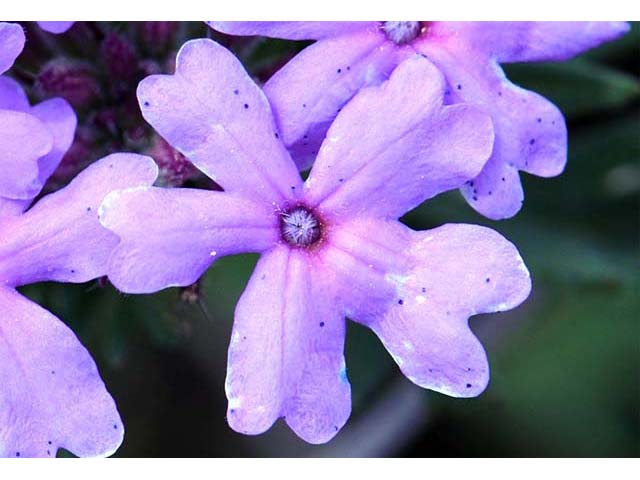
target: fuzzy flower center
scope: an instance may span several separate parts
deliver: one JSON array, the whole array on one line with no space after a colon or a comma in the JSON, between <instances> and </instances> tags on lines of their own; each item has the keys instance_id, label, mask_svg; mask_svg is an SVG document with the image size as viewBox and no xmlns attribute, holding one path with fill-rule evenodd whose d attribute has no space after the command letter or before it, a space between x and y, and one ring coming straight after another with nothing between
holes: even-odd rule
<instances>
[{"instance_id":1,"label":"fuzzy flower center","mask_svg":"<svg viewBox=\"0 0 640 480\"><path fill-rule=\"evenodd\" d=\"M402 45L412 41L420 35L421 26L420 22L414 21L387 21L383 23L382 28L389 39L397 45Z\"/></svg>"},{"instance_id":2,"label":"fuzzy flower center","mask_svg":"<svg viewBox=\"0 0 640 480\"><path fill-rule=\"evenodd\" d=\"M300 247L307 247L312 245L320 239L321 235L321 225L318 219L312 211L302 206L297 206L291 210L281 214L281 232L282 236L290 245Z\"/></svg>"}]
</instances>

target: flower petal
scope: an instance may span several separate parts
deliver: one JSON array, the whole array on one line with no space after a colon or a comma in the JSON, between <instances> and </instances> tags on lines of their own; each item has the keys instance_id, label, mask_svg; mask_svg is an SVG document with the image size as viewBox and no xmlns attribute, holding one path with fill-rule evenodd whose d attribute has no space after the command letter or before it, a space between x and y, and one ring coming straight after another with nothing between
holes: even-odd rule
<instances>
[{"instance_id":1,"label":"flower petal","mask_svg":"<svg viewBox=\"0 0 640 480\"><path fill-rule=\"evenodd\" d=\"M18 56L23 51L25 40L25 34L20 24L0 22L0 75L6 71L11 67Z\"/></svg>"},{"instance_id":2,"label":"flower petal","mask_svg":"<svg viewBox=\"0 0 640 480\"><path fill-rule=\"evenodd\" d=\"M492 151L493 129L490 118L480 110L466 105L442 106L444 83L442 76L429 61L419 56L414 56L397 67L387 83L362 90L340 113L331 127L307 182L307 201L336 216L361 212L397 218L425 200L445 191L459 187L479 173Z\"/></svg>"},{"instance_id":3,"label":"flower petal","mask_svg":"<svg viewBox=\"0 0 640 480\"><path fill-rule=\"evenodd\" d=\"M156 131L207 175L228 191L271 202L291 197L291 187L301 183L297 170L284 146L279 140L269 104L263 93L247 74L242 65L228 50L207 38L186 42L177 55L175 75L155 75L145 78L138 86L138 98L143 115Z\"/></svg>"},{"instance_id":4,"label":"flower petal","mask_svg":"<svg viewBox=\"0 0 640 480\"><path fill-rule=\"evenodd\" d=\"M560 111L550 102L538 94L520 88L508 81L499 65L493 61L469 57L465 50L455 51L434 43L424 42L418 48L432 60L444 74L449 86L447 101L451 103L464 102L479 106L492 116L495 132L495 141L491 160L481 174L478 184L487 188L466 188L462 191L472 207L487 217L494 219L508 218L516 214L520 207L514 195L503 197L496 194L495 187L501 184L503 178L516 183L505 188L513 194L522 191L518 177L515 173L503 175L508 166L540 176L548 177L560 174L566 165L567 145L567 133L564 119Z\"/></svg>"},{"instance_id":5,"label":"flower petal","mask_svg":"<svg viewBox=\"0 0 640 480\"><path fill-rule=\"evenodd\" d=\"M629 31L629 24L625 22L602 22L532 21L530 22L442 22L451 35L459 42L465 43L471 48L494 57L501 62L563 61L603 43L614 39Z\"/></svg>"},{"instance_id":6,"label":"flower petal","mask_svg":"<svg viewBox=\"0 0 640 480\"><path fill-rule=\"evenodd\" d=\"M11 78L3 75L0 79L0 109L20 111L28 113L30 106L27 96L23 89L18 82Z\"/></svg>"},{"instance_id":7,"label":"flower petal","mask_svg":"<svg viewBox=\"0 0 640 480\"><path fill-rule=\"evenodd\" d=\"M53 147L49 153L39 159L39 180L42 186L53 173L66 153L73 143L77 122L77 118L73 110L66 100L59 98L54 98L40 103L30 109L30 113L43 122L53 135Z\"/></svg>"},{"instance_id":8,"label":"flower petal","mask_svg":"<svg viewBox=\"0 0 640 480\"><path fill-rule=\"evenodd\" d=\"M272 206L230 193L191 189L167 189L148 187L113 192L105 200L100 210L100 219L103 225L120 237L121 242L114 251L109 264L109 277L116 287L128 293L149 293L173 286L186 286L194 283L217 258L225 255L249 252L261 252L275 245L279 240L278 217Z\"/></svg>"},{"instance_id":9,"label":"flower petal","mask_svg":"<svg viewBox=\"0 0 640 480\"><path fill-rule=\"evenodd\" d=\"M117 236L100 226L98 218L98 208L106 195L113 190L152 183L157 175L157 167L151 158L139 155L122 153L110 155L91 165L77 176L67 187L45 197L24 214L0 226L0 277L6 283L14 286L43 281L84 282L106 274L109 255L118 242Z\"/></svg>"},{"instance_id":10,"label":"flower petal","mask_svg":"<svg viewBox=\"0 0 640 480\"><path fill-rule=\"evenodd\" d=\"M60 34L65 32L71 28L75 22L73 21L41 21L37 22L39 27L44 30L50 33L56 34Z\"/></svg>"},{"instance_id":11,"label":"flower petal","mask_svg":"<svg viewBox=\"0 0 640 480\"><path fill-rule=\"evenodd\" d=\"M81 457L107 456L113 454L122 442L124 429L116 407L104 384L90 355L71 331L63 323L48 312L11 289L0 287L0 365L0 439L0 457L54 457L58 448L64 448Z\"/></svg>"},{"instance_id":12,"label":"flower petal","mask_svg":"<svg viewBox=\"0 0 640 480\"><path fill-rule=\"evenodd\" d=\"M2 149L2 155L0 155L0 197L5 197L11 199L30 199L36 196L40 190L41 184L38 178L38 160L52 150L54 139L48 128L34 116L25 113L8 110L0 110L0 145Z\"/></svg>"},{"instance_id":13,"label":"flower petal","mask_svg":"<svg viewBox=\"0 0 640 480\"><path fill-rule=\"evenodd\" d=\"M212 28L223 33L232 35L253 36L264 36L276 38L295 40L315 40L347 34L369 28L375 28L377 22L341 22L319 21L304 22L298 21L287 22L277 21L263 22L251 21L245 22L241 21L221 22L205 22Z\"/></svg>"},{"instance_id":14,"label":"flower petal","mask_svg":"<svg viewBox=\"0 0 640 480\"><path fill-rule=\"evenodd\" d=\"M356 222L342 228L331 240L333 249L345 252L358 261L351 266L329 249L324 260L340 273L345 291L369 291L369 295L344 296L351 300L350 317L369 326L375 331L407 377L419 386L457 397L476 396L488 385L489 373L484 350L467 326L469 317L476 314L503 311L516 307L527 298L531 286L529 274L516 248L495 231L475 225L450 224L428 231L414 232L398 223L384 223L369 220ZM366 241L371 231L376 231L375 240Z\"/></svg>"},{"instance_id":15,"label":"flower petal","mask_svg":"<svg viewBox=\"0 0 640 480\"><path fill-rule=\"evenodd\" d=\"M302 438L309 443L323 443L329 441L347 421L351 411L350 386L347 380L343 354L345 330L345 320L330 293L333 289L325 283L326 272L314 272L318 265L311 266L306 252L279 247L262 256L237 306L229 353L226 390L229 401L228 422L235 431L248 434L258 434L268 429L279 416L285 417L287 424Z\"/></svg>"},{"instance_id":16,"label":"flower petal","mask_svg":"<svg viewBox=\"0 0 640 480\"><path fill-rule=\"evenodd\" d=\"M326 132L336 115L361 87L379 83L387 78L407 52L396 50L377 29L365 29L348 35L322 40L306 48L271 77L263 88L273 107L284 140L301 170L309 167L313 161Z\"/></svg>"}]
</instances>

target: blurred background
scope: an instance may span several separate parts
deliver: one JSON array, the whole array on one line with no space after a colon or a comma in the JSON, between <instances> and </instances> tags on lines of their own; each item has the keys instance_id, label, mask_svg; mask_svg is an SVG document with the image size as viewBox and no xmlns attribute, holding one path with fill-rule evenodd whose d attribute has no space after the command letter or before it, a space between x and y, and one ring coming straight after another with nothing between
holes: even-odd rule
<instances>
[{"instance_id":1,"label":"blurred background","mask_svg":"<svg viewBox=\"0 0 640 480\"><path fill-rule=\"evenodd\" d=\"M640 201L640 29L637 23L625 37L562 64L507 65L506 74L517 84L540 93L558 105L567 118L569 131L569 162L564 175L550 180L524 175L525 204L518 216L503 222L488 221L469 208L456 191L441 196L408 213L403 220L414 229L428 229L451 221L490 225L517 245L533 276L533 293L524 305L512 312L474 317L470 323L487 350L492 370L490 386L476 399L455 399L421 389L406 380L374 335L361 326L349 323L346 354L353 395L353 413L347 425L331 443L321 446L306 445L279 421L269 432L255 438L237 434L227 426L224 387L227 347L236 303L258 258L254 254L221 259L190 289L170 289L153 295L133 296L119 294L103 280L81 285L41 284L21 289L68 324L94 356L107 386L117 402L126 428L125 440L116 457L367 456L638 456L640 452L640 338L639 243ZM176 50L187 39L209 36L234 50L258 82L263 82L307 43L255 38L232 38L212 32L203 23L139 22L78 22L62 36L46 33L33 23L21 22L27 29L27 47L9 74L23 83L33 101L60 95L68 99L78 113L79 125L75 143L46 189L51 192L65 184L75 173L107 153L120 150L151 154L162 168L162 184L217 188L191 169L182 157L161 141L141 119L134 94L138 80L151 73L172 73Z\"/></svg>"}]
</instances>

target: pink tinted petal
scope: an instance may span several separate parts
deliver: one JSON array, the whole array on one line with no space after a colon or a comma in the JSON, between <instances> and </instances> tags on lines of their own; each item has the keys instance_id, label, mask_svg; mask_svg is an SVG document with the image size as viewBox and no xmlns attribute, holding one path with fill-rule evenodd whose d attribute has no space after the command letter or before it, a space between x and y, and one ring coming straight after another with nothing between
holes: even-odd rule
<instances>
[{"instance_id":1,"label":"pink tinted petal","mask_svg":"<svg viewBox=\"0 0 640 480\"><path fill-rule=\"evenodd\" d=\"M140 185L150 185L157 175L157 167L151 158L133 154L112 154L91 165L77 176L67 187L45 197L24 214L0 226L0 280L13 286L49 280L71 282L83 282L106 274L109 255L118 242L118 238L99 224L98 208L106 195L113 190Z\"/></svg>"},{"instance_id":2,"label":"pink tinted petal","mask_svg":"<svg viewBox=\"0 0 640 480\"><path fill-rule=\"evenodd\" d=\"M438 44L425 42L419 47L438 67L444 74L449 85L447 99L449 103L466 102L479 106L492 116L495 132L495 140L492 157L481 174L483 178L476 187L464 190L465 196L475 210L492 219L508 218L516 214L520 207L517 201L517 193L522 191L518 175L514 173L503 175L507 166L543 177L555 176L561 173L566 163L567 147L567 133L564 119L560 111L549 101L537 94L518 87L507 80L501 68L493 61L486 61L473 57L465 57L466 52L450 51ZM512 194L505 197L496 194L494 187L500 185L503 177L516 183L505 188Z\"/></svg>"},{"instance_id":3,"label":"pink tinted petal","mask_svg":"<svg viewBox=\"0 0 640 480\"><path fill-rule=\"evenodd\" d=\"M466 105L442 106L444 83L442 76L429 61L419 56L414 56L397 67L387 83L362 90L340 113L331 127L307 182L307 201L312 205L319 205L322 210L339 217L360 212L396 218L425 200L445 191L459 187L479 173L491 153L493 138L493 128L490 118L480 110Z\"/></svg>"},{"instance_id":4,"label":"pink tinted petal","mask_svg":"<svg viewBox=\"0 0 640 480\"><path fill-rule=\"evenodd\" d=\"M73 21L41 21L37 22L40 28L50 33L56 34L60 34L65 32L71 28L75 22Z\"/></svg>"},{"instance_id":5,"label":"pink tinted petal","mask_svg":"<svg viewBox=\"0 0 640 480\"><path fill-rule=\"evenodd\" d=\"M531 284L529 274L516 248L496 232L485 227L450 224L430 231L414 232L401 225L376 221L361 221L350 224L332 238L332 247L358 258L359 268L341 270L343 289L349 293L355 285L369 289L369 295L353 299L362 303L351 303L350 317L371 327L381 339L406 376L420 386L455 396L475 396L483 391L488 381L489 373L484 351L468 327L468 318L476 314L503 311L513 308L525 300L529 293ZM369 238L372 231L377 233L367 244L362 240ZM333 266L338 257L333 254L329 259Z\"/></svg>"},{"instance_id":6,"label":"pink tinted petal","mask_svg":"<svg viewBox=\"0 0 640 480\"><path fill-rule=\"evenodd\" d=\"M109 456L115 452L123 440L124 428L113 400L106 389L92 358L70 329L48 312L11 289L0 287L0 385L0 457L55 457L58 448L64 448L81 457Z\"/></svg>"},{"instance_id":7,"label":"pink tinted petal","mask_svg":"<svg viewBox=\"0 0 640 480\"><path fill-rule=\"evenodd\" d=\"M377 84L386 79L403 57L402 53L393 47L378 30L363 30L352 34L320 41L306 48L283 67L265 85L264 90L272 105L285 143L291 150L299 167L304 169L311 165L326 132L336 115L358 90L365 85Z\"/></svg>"},{"instance_id":8,"label":"pink tinted petal","mask_svg":"<svg viewBox=\"0 0 640 480\"><path fill-rule=\"evenodd\" d=\"M25 36L23 29L19 24L0 22L0 74L2 74L12 66L15 60L24 48Z\"/></svg>"},{"instance_id":9,"label":"pink tinted petal","mask_svg":"<svg viewBox=\"0 0 640 480\"><path fill-rule=\"evenodd\" d=\"M212 28L223 33L232 35L253 36L263 36L294 40L315 40L347 34L367 29L375 28L378 22L339 22L321 21L303 22L299 21L287 22L272 21L270 22L259 22L255 21L243 22L238 21L234 22L217 22L211 21L206 23Z\"/></svg>"},{"instance_id":10,"label":"pink tinted petal","mask_svg":"<svg viewBox=\"0 0 640 480\"><path fill-rule=\"evenodd\" d=\"M217 258L225 255L249 252L261 252L275 245L279 239L278 218L272 206L230 193L191 189L166 189L150 187L113 192L105 199L100 211L100 219L103 225L120 237L121 241L111 257L109 268L109 278L118 289L130 293L148 293L172 286L185 286L194 283Z\"/></svg>"},{"instance_id":11,"label":"pink tinted petal","mask_svg":"<svg viewBox=\"0 0 640 480\"><path fill-rule=\"evenodd\" d=\"M59 98L54 98L43 102L31 108L30 113L40 120L48 127L54 138L52 150L46 155L39 159L39 179L43 187L49 177L56 169L65 154L72 144L74 139L75 131L77 124L77 118L73 110L66 100Z\"/></svg>"},{"instance_id":12,"label":"pink tinted petal","mask_svg":"<svg viewBox=\"0 0 640 480\"><path fill-rule=\"evenodd\" d=\"M306 252L279 247L263 255L237 307L229 352L226 390L229 401L228 422L235 431L248 434L258 434L268 429L278 417L285 417L287 424L302 438L309 443L323 443L329 441L345 423L351 411L350 388L346 375L343 353L345 329L345 321L330 293L333 289L324 283L325 272L317 272L318 265L310 264Z\"/></svg>"},{"instance_id":13,"label":"pink tinted petal","mask_svg":"<svg viewBox=\"0 0 640 480\"><path fill-rule=\"evenodd\" d=\"M51 151L54 141L53 137L46 126L34 116L25 113L8 110L0 110L0 147L2 151L0 158L0 197L6 197L12 199L30 199L36 196L40 190L41 184L38 178L38 162L40 158L46 155Z\"/></svg>"},{"instance_id":14,"label":"pink tinted petal","mask_svg":"<svg viewBox=\"0 0 640 480\"><path fill-rule=\"evenodd\" d=\"M476 48L502 62L562 61L616 38L629 31L629 24L625 22L585 22L539 21L537 22L465 22L453 23L457 32L472 48Z\"/></svg>"},{"instance_id":15,"label":"pink tinted petal","mask_svg":"<svg viewBox=\"0 0 640 480\"><path fill-rule=\"evenodd\" d=\"M148 77L139 84L138 97L143 116L162 136L206 174L228 191L269 201L278 201L291 195L291 187L301 184L296 168L278 136L268 101L260 89L250 78L239 61L230 52L211 40L201 39L186 42L177 54L176 75L156 75Z\"/></svg>"},{"instance_id":16,"label":"pink tinted petal","mask_svg":"<svg viewBox=\"0 0 640 480\"><path fill-rule=\"evenodd\" d=\"M28 112L30 105L26 94L18 82L9 77L3 76L0 79L0 109Z\"/></svg>"}]
</instances>

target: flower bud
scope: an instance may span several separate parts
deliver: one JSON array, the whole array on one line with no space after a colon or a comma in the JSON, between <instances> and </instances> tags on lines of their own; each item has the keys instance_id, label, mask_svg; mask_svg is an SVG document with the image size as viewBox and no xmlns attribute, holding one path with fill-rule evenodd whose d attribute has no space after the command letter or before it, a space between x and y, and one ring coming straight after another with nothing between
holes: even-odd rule
<instances>
[{"instance_id":1,"label":"flower bud","mask_svg":"<svg viewBox=\"0 0 640 480\"><path fill-rule=\"evenodd\" d=\"M42 97L51 97L56 96L64 98L75 108L84 108L91 104L100 94L100 89L92 68L87 64L79 62L75 62L64 59L55 59L45 65L37 75L36 84L36 89Z\"/></svg>"}]
</instances>

